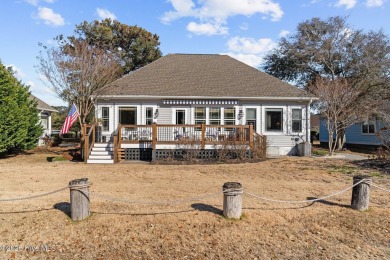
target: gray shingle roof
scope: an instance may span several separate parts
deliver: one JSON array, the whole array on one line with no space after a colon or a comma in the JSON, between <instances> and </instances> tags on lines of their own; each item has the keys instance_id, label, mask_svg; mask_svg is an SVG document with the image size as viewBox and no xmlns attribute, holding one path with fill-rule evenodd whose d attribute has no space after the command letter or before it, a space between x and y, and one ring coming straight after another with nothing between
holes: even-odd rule
<instances>
[{"instance_id":1,"label":"gray shingle roof","mask_svg":"<svg viewBox=\"0 0 390 260\"><path fill-rule=\"evenodd\" d=\"M58 111L43 101L36 97L31 94L30 95L30 99L36 100L37 102L37 108L40 110L44 110L52 112L58 112Z\"/></svg>"},{"instance_id":2,"label":"gray shingle roof","mask_svg":"<svg viewBox=\"0 0 390 260\"><path fill-rule=\"evenodd\" d=\"M106 96L118 96L122 95L131 96L200 97L281 97L285 98L314 97L308 92L301 90L274 77L258 70L226 55L186 54L170 54L155 61L146 66L126 75L106 86L102 94Z\"/></svg>"}]
</instances>

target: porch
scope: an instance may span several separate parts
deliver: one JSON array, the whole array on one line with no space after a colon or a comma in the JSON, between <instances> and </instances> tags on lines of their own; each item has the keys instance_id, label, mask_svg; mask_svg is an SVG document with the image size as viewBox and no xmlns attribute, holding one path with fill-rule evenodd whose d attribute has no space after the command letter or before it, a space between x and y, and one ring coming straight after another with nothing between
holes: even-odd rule
<instances>
[{"instance_id":1,"label":"porch","mask_svg":"<svg viewBox=\"0 0 390 260\"><path fill-rule=\"evenodd\" d=\"M190 150L196 156L203 158L211 157L216 155L215 151L221 150L230 151L239 151L245 156L253 158L254 156L262 158L266 158L266 137L258 134L254 131L252 125L227 125L183 124L179 125L163 124L139 125L120 125L108 140L102 144L99 128L95 124L83 125L83 158L86 163L92 154L107 152L111 157L113 163L134 159L129 153L144 153L143 158L148 158L151 160L157 160L163 158L169 154L188 153ZM103 147L98 151L94 152L93 148L97 146Z\"/></svg>"}]
</instances>

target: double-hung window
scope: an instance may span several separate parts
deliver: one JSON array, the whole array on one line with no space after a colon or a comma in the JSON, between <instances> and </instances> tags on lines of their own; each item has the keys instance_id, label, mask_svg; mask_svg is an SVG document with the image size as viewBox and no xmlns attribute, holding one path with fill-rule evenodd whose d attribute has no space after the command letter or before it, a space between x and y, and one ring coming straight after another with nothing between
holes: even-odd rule
<instances>
[{"instance_id":1,"label":"double-hung window","mask_svg":"<svg viewBox=\"0 0 390 260\"><path fill-rule=\"evenodd\" d=\"M228 108L224 108L224 124L227 125L235 125L235 108L233 107L226 107Z\"/></svg>"},{"instance_id":2,"label":"double-hung window","mask_svg":"<svg viewBox=\"0 0 390 260\"><path fill-rule=\"evenodd\" d=\"M196 107L195 110L195 124L206 124L206 108L204 107Z\"/></svg>"},{"instance_id":3,"label":"double-hung window","mask_svg":"<svg viewBox=\"0 0 390 260\"><path fill-rule=\"evenodd\" d=\"M212 125L221 125L221 108L217 107L212 107L210 108L209 109L209 124Z\"/></svg>"},{"instance_id":4,"label":"double-hung window","mask_svg":"<svg viewBox=\"0 0 390 260\"><path fill-rule=\"evenodd\" d=\"M109 131L109 107L102 107L102 118L101 116L102 122L102 131Z\"/></svg>"},{"instance_id":5,"label":"double-hung window","mask_svg":"<svg viewBox=\"0 0 390 260\"><path fill-rule=\"evenodd\" d=\"M292 109L292 132L298 133L296 132L302 132L302 109Z\"/></svg>"}]
</instances>

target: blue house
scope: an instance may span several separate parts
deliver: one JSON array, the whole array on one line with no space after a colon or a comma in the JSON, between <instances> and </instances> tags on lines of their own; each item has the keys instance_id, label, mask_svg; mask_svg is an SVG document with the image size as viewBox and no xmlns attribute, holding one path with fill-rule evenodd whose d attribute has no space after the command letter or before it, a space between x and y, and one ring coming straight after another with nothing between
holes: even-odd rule
<instances>
[{"instance_id":1,"label":"blue house","mask_svg":"<svg viewBox=\"0 0 390 260\"><path fill-rule=\"evenodd\" d=\"M384 122L379 120L374 120L365 122L355 124L346 129L346 143L347 147L362 147L377 146L384 145L382 141L378 139L375 133L381 129L385 126ZM326 125L326 120L322 118L320 121L320 132L319 137L321 145L322 144L328 143L328 133Z\"/></svg>"}]
</instances>

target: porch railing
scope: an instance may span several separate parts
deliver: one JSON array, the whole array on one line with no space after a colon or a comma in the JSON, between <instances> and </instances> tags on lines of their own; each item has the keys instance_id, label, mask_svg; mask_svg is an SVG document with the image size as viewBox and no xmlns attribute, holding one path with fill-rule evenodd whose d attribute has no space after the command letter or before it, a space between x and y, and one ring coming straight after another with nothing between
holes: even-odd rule
<instances>
[{"instance_id":1,"label":"porch railing","mask_svg":"<svg viewBox=\"0 0 390 260\"><path fill-rule=\"evenodd\" d=\"M83 137L82 141L83 153L82 155L84 162L87 162L89 155L95 143L96 136L96 125L94 124L84 124L82 129Z\"/></svg>"},{"instance_id":2,"label":"porch railing","mask_svg":"<svg viewBox=\"0 0 390 260\"><path fill-rule=\"evenodd\" d=\"M254 133L252 125L207 125L203 124L183 125L153 124L151 125L119 125L117 132L117 143L120 148L122 144L128 144L144 142L150 142L153 149L155 149L157 144L178 144L185 141L189 141L198 142L203 150L207 144L238 142L249 145L252 149L254 146Z\"/></svg>"}]
</instances>

